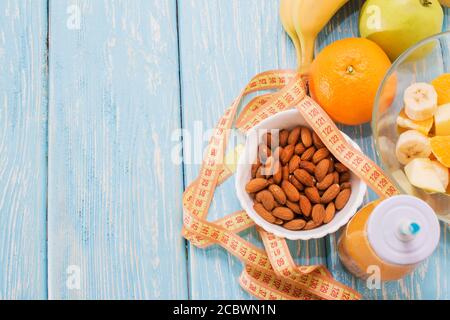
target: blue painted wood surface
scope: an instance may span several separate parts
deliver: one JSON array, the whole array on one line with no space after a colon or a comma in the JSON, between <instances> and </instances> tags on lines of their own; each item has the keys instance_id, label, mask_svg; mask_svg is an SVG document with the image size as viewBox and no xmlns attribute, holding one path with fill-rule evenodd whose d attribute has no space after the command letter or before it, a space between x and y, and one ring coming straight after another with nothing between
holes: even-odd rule
<instances>
[{"instance_id":1,"label":"blue painted wood surface","mask_svg":"<svg viewBox=\"0 0 450 320\"><path fill-rule=\"evenodd\" d=\"M47 1L25 1L5 0L0 2L0 299L45 299L47 295L46 203L47 193L47 50Z\"/></svg>"},{"instance_id":2,"label":"blue painted wood surface","mask_svg":"<svg viewBox=\"0 0 450 320\"><path fill-rule=\"evenodd\" d=\"M186 245L180 235L181 225L182 167L171 162L171 133L181 126L180 119L176 9L174 1L50 1L50 33L49 170L48 239L49 299L151 299L187 298ZM72 267L79 268L81 280L79 289L66 283ZM73 3L80 12L80 25L70 19L67 9Z\"/></svg>"},{"instance_id":3,"label":"blue painted wood surface","mask_svg":"<svg viewBox=\"0 0 450 320\"><path fill-rule=\"evenodd\" d=\"M187 299L251 299L236 282L242 268L240 263L218 246L199 251L179 237L182 223L181 195L183 188L195 178L198 172L198 156L208 137L199 142L192 140L195 130L206 131L212 127L246 82L256 73L275 68L294 68L296 63L293 46L280 25L277 0L124 0L120 1L76 0L25 1L5 0L0 4L0 298L51 299ZM440 246L434 255L412 275L398 282L386 284L379 290L370 290L343 269L335 253L336 235L317 241L289 242L294 258L301 264L326 263L337 279L360 290L367 299L450 299L449 250L448 228L443 226ZM317 51L336 39L358 35L357 21L361 0L354 0L342 9L320 35L317 44ZM208 219L215 219L240 208L231 179L217 191ZM341 128L357 142L370 157L376 158L369 125ZM178 128L188 129L191 134L183 137L185 162L175 160L181 141ZM244 235L254 243L260 243L257 234L251 230ZM366 202L376 197L371 191L366 198Z\"/></svg>"}]
</instances>

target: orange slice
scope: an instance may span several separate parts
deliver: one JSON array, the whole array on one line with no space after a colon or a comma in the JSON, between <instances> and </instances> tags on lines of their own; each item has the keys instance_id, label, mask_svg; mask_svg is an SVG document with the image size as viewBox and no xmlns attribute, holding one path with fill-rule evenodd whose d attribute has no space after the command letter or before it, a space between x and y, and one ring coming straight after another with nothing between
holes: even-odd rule
<instances>
[{"instance_id":1,"label":"orange slice","mask_svg":"<svg viewBox=\"0 0 450 320\"><path fill-rule=\"evenodd\" d=\"M446 73L448 74L443 74L431 82L438 94L438 105L442 105L445 104L450 103L450 74Z\"/></svg>"},{"instance_id":2,"label":"orange slice","mask_svg":"<svg viewBox=\"0 0 450 320\"><path fill-rule=\"evenodd\" d=\"M404 109L402 109L397 119L397 125L401 128L416 130L424 134L424 135L428 135L433 125L434 119L432 118L420 121L411 120L406 114Z\"/></svg>"},{"instance_id":3,"label":"orange slice","mask_svg":"<svg viewBox=\"0 0 450 320\"><path fill-rule=\"evenodd\" d=\"M440 163L449 168L450 168L450 136L436 136L430 139L432 150L432 151L434 155Z\"/></svg>"}]
</instances>

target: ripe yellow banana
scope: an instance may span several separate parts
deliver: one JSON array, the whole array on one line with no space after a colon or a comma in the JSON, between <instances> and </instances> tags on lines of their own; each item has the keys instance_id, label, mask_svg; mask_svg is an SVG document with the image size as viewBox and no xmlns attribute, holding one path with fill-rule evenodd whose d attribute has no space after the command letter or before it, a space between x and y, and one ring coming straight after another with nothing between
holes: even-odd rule
<instances>
[{"instance_id":1,"label":"ripe yellow banana","mask_svg":"<svg viewBox=\"0 0 450 320\"><path fill-rule=\"evenodd\" d=\"M295 27L293 19L293 11L294 3L301 0L280 0L280 13L281 21L286 32L290 37L294 45L296 50L298 64L301 60L301 49L299 39Z\"/></svg>"},{"instance_id":2,"label":"ripe yellow banana","mask_svg":"<svg viewBox=\"0 0 450 320\"><path fill-rule=\"evenodd\" d=\"M295 27L302 51L302 58L300 66L300 72L306 72L309 68L312 61L313 62L315 41L319 33L331 19L340 8L350 0L323 0L319 1L315 0L301 0L296 2L293 11L293 18Z\"/></svg>"},{"instance_id":3,"label":"ripe yellow banana","mask_svg":"<svg viewBox=\"0 0 450 320\"><path fill-rule=\"evenodd\" d=\"M286 31L290 36L294 43L298 52L297 54L299 67L299 71L303 73L307 73L314 56L314 48L316 37L329 21L340 8L350 0L281 0L280 14L283 25Z\"/></svg>"}]
</instances>

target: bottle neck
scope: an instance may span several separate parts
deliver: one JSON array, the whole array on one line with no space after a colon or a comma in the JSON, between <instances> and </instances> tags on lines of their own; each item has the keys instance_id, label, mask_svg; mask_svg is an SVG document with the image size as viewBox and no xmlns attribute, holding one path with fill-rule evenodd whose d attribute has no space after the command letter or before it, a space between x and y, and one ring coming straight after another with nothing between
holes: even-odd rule
<instances>
[{"instance_id":1,"label":"bottle neck","mask_svg":"<svg viewBox=\"0 0 450 320\"><path fill-rule=\"evenodd\" d=\"M399 225L397 231L397 237L400 241L407 242L413 241L418 235L420 233L421 229L420 224L414 221L409 220L411 221L402 221Z\"/></svg>"}]
</instances>

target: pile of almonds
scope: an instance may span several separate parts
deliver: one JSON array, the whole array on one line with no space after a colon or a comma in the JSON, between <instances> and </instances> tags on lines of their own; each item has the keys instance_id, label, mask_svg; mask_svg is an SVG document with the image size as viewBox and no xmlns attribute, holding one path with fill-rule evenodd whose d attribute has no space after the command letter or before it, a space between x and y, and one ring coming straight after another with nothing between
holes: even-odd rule
<instances>
[{"instance_id":1,"label":"pile of almonds","mask_svg":"<svg viewBox=\"0 0 450 320\"><path fill-rule=\"evenodd\" d=\"M270 223L280 225L289 230L308 230L316 228L331 221L337 212L345 207L351 195L350 171L345 166L334 158L317 135L309 129L304 127L297 127L290 131L282 129L278 134L279 144L274 143L275 137L268 133L264 135L263 142L259 144L257 161L252 166L252 178L246 185L246 190L254 200L254 210L264 219ZM277 145L276 149L271 147Z\"/></svg>"}]
</instances>

